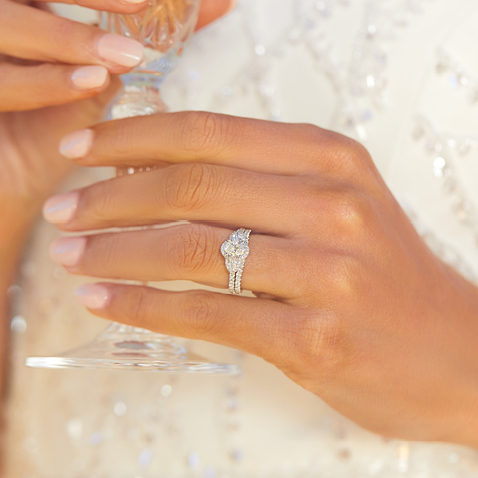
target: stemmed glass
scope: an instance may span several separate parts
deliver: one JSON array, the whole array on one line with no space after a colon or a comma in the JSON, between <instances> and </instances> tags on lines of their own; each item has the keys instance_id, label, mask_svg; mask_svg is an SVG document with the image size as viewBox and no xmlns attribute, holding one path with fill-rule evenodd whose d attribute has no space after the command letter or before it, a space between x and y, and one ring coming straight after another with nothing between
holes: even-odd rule
<instances>
[{"instance_id":1,"label":"stemmed glass","mask_svg":"<svg viewBox=\"0 0 478 478\"><path fill-rule=\"evenodd\" d=\"M108 31L126 36L141 42L145 47L145 55L142 63L131 72L122 76L124 88L121 94L113 103L109 116L114 119L166 112L167 108L160 96L160 87L166 76L174 67L180 58L187 42L193 33L196 24L201 0L151 0L143 11L131 15L106 13L101 13L101 26ZM145 370L156 370L170 372L218 373L239 373L239 368L236 364L215 363L189 352L182 346L176 344L172 337L154 333L146 330L116 323L112 323L108 328L91 342L77 349L53 357L29 357L26 361L27 366L39 368L93 368ZM152 167L119 169L117 175L147 173Z\"/></svg>"}]
</instances>

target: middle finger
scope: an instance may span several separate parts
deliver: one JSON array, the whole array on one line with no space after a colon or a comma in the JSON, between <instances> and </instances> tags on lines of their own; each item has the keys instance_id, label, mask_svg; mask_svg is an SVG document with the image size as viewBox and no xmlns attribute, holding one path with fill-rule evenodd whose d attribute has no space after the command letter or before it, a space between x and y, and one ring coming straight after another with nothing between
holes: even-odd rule
<instances>
[{"instance_id":1,"label":"middle finger","mask_svg":"<svg viewBox=\"0 0 478 478\"><path fill-rule=\"evenodd\" d=\"M243 227L262 233L287 236L300 229L301 213L307 205L303 198L313 197L309 178L304 176L283 176L263 174L245 170L206 164L193 163L171 166L156 170L118 178L95 184L84 189L53 197L44 206L44 217L66 231L77 231L118 227L131 227L179 220L200 221L232 228Z\"/></svg>"}]
</instances>

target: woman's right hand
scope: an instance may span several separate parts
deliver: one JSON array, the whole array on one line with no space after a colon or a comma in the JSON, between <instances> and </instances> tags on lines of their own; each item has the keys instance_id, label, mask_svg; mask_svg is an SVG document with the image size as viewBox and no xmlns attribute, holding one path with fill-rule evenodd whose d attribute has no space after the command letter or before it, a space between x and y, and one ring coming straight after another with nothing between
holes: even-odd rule
<instances>
[{"instance_id":1,"label":"woman's right hand","mask_svg":"<svg viewBox=\"0 0 478 478\"><path fill-rule=\"evenodd\" d=\"M124 37L110 34L98 28L58 17L43 8L37 8L8 0L0 0L0 310L0 403L2 394L4 338L1 331L7 330L3 323L8 316L6 291L14 275L15 267L30 226L40 210L45 199L54 193L61 181L73 166L61 156L58 150L59 140L67 133L93 125L103 119L105 108L121 84L115 75L127 72L140 62L143 52L142 45ZM135 0L55 0L65 3L75 3L98 10L123 13L136 13L146 6L147 1ZM202 0L198 29L225 14L233 6L233 0Z\"/></svg>"},{"instance_id":2,"label":"woman's right hand","mask_svg":"<svg viewBox=\"0 0 478 478\"><path fill-rule=\"evenodd\" d=\"M66 103L94 96L108 87L110 73L117 74L125 73L140 62L143 54L143 47L137 42L122 36L110 34L98 28L56 16L43 9L36 8L9 0L0 0L0 111L10 111L27 110ZM74 3L94 9L128 14L138 12L146 6L148 0L58 0L63 3ZM226 12L233 3L229 0L204 0L200 17L200 24L208 23ZM29 62L26 66L23 61Z\"/></svg>"},{"instance_id":3,"label":"woman's right hand","mask_svg":"<svg viewBox=\"0 0 478 478\"><path fill-rule=\"evenodd\" d=\"M51 195L71 168L58 152L58 143L61 137L69 132L90 126L102 120L105 108L121 84L115 75L124 73L135 67L142 59L143 47L137 42L122 36L110 34L98 28L56 16L43 8L37 8L9 0L0 0L0 218L0 262L9 243L18 244L18 233L28 228L46 198ZM146 6L147 1L135 0L58 0L64 3L77 3L83 6L113 12L136 13ZM225 14L232 6L232 0L202 0L198 27L203 26ZM41 7L47 3L37 2Z\"/></svg>"},{"instance_id":4,"label":"woman's right hand","mask_svg":"<svg viewBox=\"0 0 478 478\"><path fill-rule=\"evenodd\" d=\"M143 46L135 41L121 36L109 34L99 28L65 19L41 9L7 0L0 0L0 54L4 55L0 60L0 111L11 111L28 110L67 103L91 97L106 89L109 83L109 74L125 73L141 61L143 54ZM85 0L82 4L100 10L128 13L135 13L145 6L145 2L134 0Z\"/></svg>"}]
</instances>

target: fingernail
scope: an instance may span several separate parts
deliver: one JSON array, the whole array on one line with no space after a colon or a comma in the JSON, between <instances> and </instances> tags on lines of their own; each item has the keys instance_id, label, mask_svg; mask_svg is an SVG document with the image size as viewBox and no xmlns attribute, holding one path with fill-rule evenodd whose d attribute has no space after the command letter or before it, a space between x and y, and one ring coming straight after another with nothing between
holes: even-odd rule
<instances>
[{"instance_id":1,"label":"fingernail","mask_svg":"<svg viewBox=\"0 0 478 478\"><path fill-rule=\"evenodd\" d=\"M71 133L62 138L59 149L60 153L64 156L71 159L77 159L85 156L89 151L91 147L93 140L93 130L89 129L83 129Z\"/></svg>"},{"instance_id":2,"label":"fingernail","mask_svg":"<svg viewBox=\"0 0 478 478\"><path fill-rule=\"evenodd\" d=\"M75 87L81 90L86 90L98 88L104 85L106 81L108 73L107 69L102 66L86 66L75 69L71 76L71 80Z\"/></svg>"},{"instance_id":3,"label":"fingernail","mask_svg":"<svg viewBox=\"0 0 478 478\"><path fill-rule=\"evenodd\" d=\"M86 237L65 237L54 241L50 247L50 255L53 260L65 266L75 266L80 260L84 252L86 244Z\"/></svg>"},{"instance_id":4,"label":"fingernail","mask_svg":"<svg viewBox=\"0 0 478 478\"><path fill-rule=\"evenodd\" d=\"M120 0L121 3L126 4L140 4L145 2L147 0Z\"/></svg>"},{"instance_id":5,"label":"fingernail","mask_svg":"<svg viewBox=\"0 0 478 478\"><path fill-rule=\"evenodd\" d=\"M141 62L144 52L144 47L138 42L120 35L110 34L104 34L99 40L97 45L98 53L103 59L114 64L126 67L135 67Z\"/></svg>"},{"instance_id":6,"label":"fingernail","mask_svg":"<svg viewBox=\"0 0 478 478\"><path fill-rule=\"evenodd\" d=\"M101 285L93 284L85 284L76 289L75 294L77 301L88 308L93 309L101 309L105 307L110 299L109 293L107 289Z\"/></svg>"},{"instance_id":7,"label":"fingernail","mask_svg":"<svg viewBox=\"0 0 478 478\"><path fill-rule=\"evenodd\" d=\"M43 208L43 215L46 220L53 223L65 223L72 219L76 211L79 199L79 195L78 192L70 192L72 193L61 194L53 197L47 200Z\"/></svg>"}]
</instances>

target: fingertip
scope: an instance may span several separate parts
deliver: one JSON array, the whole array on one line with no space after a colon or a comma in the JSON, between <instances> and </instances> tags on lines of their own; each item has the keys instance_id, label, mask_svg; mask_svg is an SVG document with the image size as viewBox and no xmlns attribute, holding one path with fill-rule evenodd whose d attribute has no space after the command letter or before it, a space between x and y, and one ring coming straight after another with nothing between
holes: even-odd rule
<instances>
[{"instance_id":1,"label":"fingertip","mask_svg":"<svg viewBox=\"0 0 478 478\"><path fill-rule=\"evenodd\" d=\"M79 203L79 195L78 190L63 194L59 194L48 199L43 206L43 216L45 220L56 225L65 224L71 220L75 214Z\"/></svg>"},{"instance_id":2,"label":"fingertip","mask_svg":"<svg viewBox=\"0 0 478 478\"><path fill-rule=\"evenodd\" d=\"M87 242L86 237L80 236L76 237L63 237L58 239L51 244L49 250L50 257L53 261L62 265L68 268L71 268L78 265L84 254Z\"/></svg>"},{"instance_id":3,"label":"fingertip","mask_svg":"<svg viewBox=\"0 0 478 478\"><path fill-rule=\"evenodd\" d=\"M92 65L90 66L83 66L75 69L71 75L71 81L75 89L82 91L98 90L98 92L106 88L108 84L109 77L109 73L106 67L98 65Z\"/></svg>"},{"instance_id":4,"label":"fingertip","mask_svg":"<svg viewBox=\"0 0 478 478\"><path fill-rule=\"evenodd\" d=\"M82 305L89 309L96 310L101 310L107 307L111 300L111 296L110 292L108 288L101 284L84 284L76 289L74 294L77 301Z\"/></svg>"},{"instance_id":5,"label":"fingertip","mask_svg":"<svg viewBox=\"0 0 478 478\"><path fill-rule=\"evenodd\" d=\"M71 133L63 137L60 142L59 149L60 154L70 159L78 159L86 156L91 148L94 136L94 131L91 129L83 129Z\"/></svg>"}]
</instances>

